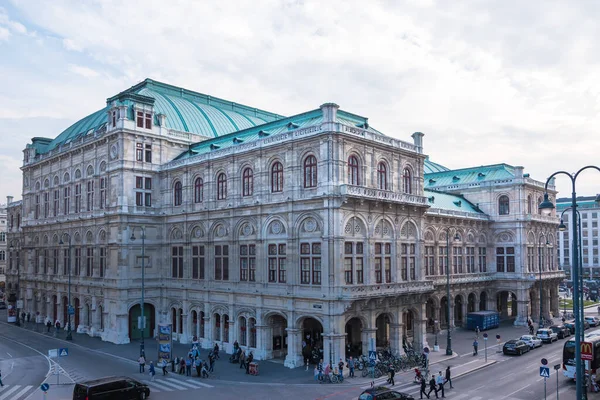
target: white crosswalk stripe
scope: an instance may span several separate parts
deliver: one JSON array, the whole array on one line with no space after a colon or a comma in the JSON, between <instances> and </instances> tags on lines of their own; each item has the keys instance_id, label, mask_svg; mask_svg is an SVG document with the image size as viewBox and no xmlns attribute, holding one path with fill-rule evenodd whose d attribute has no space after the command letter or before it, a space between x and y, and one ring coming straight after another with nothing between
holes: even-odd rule
<instances>
[{"instance_id":1,"label":"white crosswalk stripe","mask_svg":"<svg viewBox=\"0 0 600 400\"><path fill-rule=\"evenodd\" d=\"M167 380L193 388L197 388L202 387L210 388L214 387L214 386L201 382L193 380L187 380L183 381L173 378L167 378Z\"/></svg>"},{"instance_id":2,"label":"white crosswalk stripe","mask_svg":"<svg viewBox=\"0 0 600 400\"><path fill-rule=\"evenodd\" d=\"M207 388L213 388L214 386L202 382L198 382L194 380L187 379L185 380L181 380L174 378L165 378L161 379L156 379L153 381L148 380L144 380L143 383L147 384L151 389L153 391L157 392L166 391L185 390Z\"/></svg>"},{"instance_id":3,"label":"white crosswalk stripe","mask_svg":"<svg viewBox=\"0 0 600 400\"><path fill-rule=\"evenodd\" d=\"M4 385L4 387L0 389L0 400L19 400L29 392L33 387L32 385L25 385L27 386L19 385Z\"/></svg>"}]
</instances>

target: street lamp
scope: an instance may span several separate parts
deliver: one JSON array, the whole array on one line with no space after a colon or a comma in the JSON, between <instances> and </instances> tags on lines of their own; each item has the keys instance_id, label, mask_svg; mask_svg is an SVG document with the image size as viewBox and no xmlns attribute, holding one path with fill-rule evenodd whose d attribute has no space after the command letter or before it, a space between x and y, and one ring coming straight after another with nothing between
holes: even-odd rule
<instances>
[{"instance_id":1,"label":"street lamp","mask_svg":"<svg viewBox=\"0 0 600 400\"><path fill-rule=\"evenodd\" d=\"M145 278L145 231L144 227L141 227L142 251L142 261L141 268L142 270L141 275L142 279L141 286L141 305L140 303L141 311L141 323L138 323L138 327L141 332L140 355L144 355L145 351L145 347L144 340L146 324L145 323L144 302L145 288L144 284ZM136 240L135 234L135 228L132 229L132 234L130 238L131 242Z\"/></svg>"},{"instance_id":2,"label":"street lamp","mask_svg":"<svg viewBox=\"0 0 600 400\"><path fill-rule=\"evenodd\" d=\"M15 326L19 327L20 325L20 319L19 310L17 306L18 304L19 299L20 281L20 267L19 262L20 256L21 255L17 254L16 262L17 272L16 298L15 302L16 316L17 314ZM11 241L10 251L12 256L15 250L14 244L15 243ZM17 248L17 253L19 253L18 249Z\"/></svg>"},{"instance_id":3,"label":"street lamp","mask_svg":"<svg viewBox=\"0 0 600 400\"><path fill-rule=\"evenodd\" d=\"M576 209L577 220L573 222L573 231L572 240L579 240L579 249L583 248L580 242L582 238L581 227L581 216L580 212ZM560 219L560 223L558 229L559 231L563 232L567 230L567 226L565 225L563 220L563 216L566 211L572 211L572 207L569 207L562 211ZM582 289L580 294L581 314L581 321L585 320L584 319L583 315L584 311L583 289ZM574 254L573 257L579 257L579 265L583 266L581 254L581 251L577 254ZM580 287L583 288L583 274L581 274L579 279ZM566 302L564 302L564 311L566 314Z\"/></svg>"},{"instance_id":4,"label":"street lamp","mask_svg":"<svg viewBox=\"0 0 600 400\"><path fill-rule=\"evenodd\" d=\"M447 244L446 251L446 276L447 280L446 284L447 310L447 325L448 323L447 332L447 340L446 355L452 356L453 352L451 346L451 331L450 316L451 312L450 291L450 257L449 259L450 247L449 237L450 233L450 227L446 227L446 240ZM456 233L454 238L454 242L460 240L460 236Z\"/></svg>"},{"instance_id":5,"label":"street lamp","mask_svg":"<svg viewBox=\"0 0 600 400\"><path fill-rule=\"evenodd\" d=\"M590 165L582 168L575 173L571 173L564 171L558 171L552 174L547 180L545 184L544 201L538 206L541 211L546 214L550 214L555 207L553 203L549 200L547 191L548 185L551 179L560 174L568 176L572 184L572 196L571 200L572 214L572 220L575 221L577 217L576 210L577 206L576 199L576 182L577 178L581 172L587 169L594 169L600 172L600 167ZM573 301L575 313L575 326L576 332L583 333L583 322L580 315L579 294L580 289L579 276L578 242L577 240L573 240ZM583 381L584 373L581 361L581 334L575 334L575 355L576 377L576 399L583 399L588 397L584 390Z\"/></svg>"},{"instance_id":6,"label":"street lamp","mask_svg":"<svg viewBox=\"0 0 600 400\"><path fill-rule=\"evenodd\" d=\"M67 233L64 233L60 239L59 245L64 245L62 238L63 235L68 236L68 264L67 262L68 268L68 297L67 318L67 331L66 340L72 341L71 316L72 309L71 302L71 250L72 246L71 235Z\"/></svg>"},{"instance_id":7,"label":"street lamp","mask_svg":"<svg viewBox=\"0 0 600 400\"><path fill-rule=\"evenodd\" d=\"M542 245L541 240L544 236L540 235L538 242L538 257L539 271L540 293L540 305L539 324L539 328L544 328L543 310L543 291L542 268ZM546 247L550 246L549 240L546 240Z\"/></svg>"}]
</instances>

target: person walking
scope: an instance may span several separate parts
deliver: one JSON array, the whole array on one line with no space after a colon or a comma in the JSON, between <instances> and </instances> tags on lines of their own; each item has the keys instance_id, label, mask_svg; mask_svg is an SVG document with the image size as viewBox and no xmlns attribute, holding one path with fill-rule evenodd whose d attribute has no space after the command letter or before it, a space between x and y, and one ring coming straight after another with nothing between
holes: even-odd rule
<instances>
[{"instance_id":1,"label":"person walking","mask_svg":"<svg viewBox=\"0 0 600 400\"><path fill-rule=\"evenodd\" d=\"M214 372L214 368L215 358L214 354L210 353L212 354L209 354L209 363L210 367L209 368L209 372Z\"/></svg>"},{"instance_id":2,"label":"person walking","mask_svg":"<svg viewBox=\"0 0 600 400\"><path fill-rule=\"evenodd\" d=\"M250 364L254 361L253 360L254 357L252 351L251 353L251 350L247 358L246 365L246 374L250 374L249 373Z\"/></svg>"},{"instance_id":3,"label":"person walking","mask_svg":"<svg viewBox=\"0 0 600 400\"><path fill-rule=\"evenodd\" d=\"M422 375L420 382L420 399L423 399L423 395L425 395L428 399L430 398L428 394L425 392L427 387L427 383L424 377Z\"/></svg>"},{"instance_id":4,"label":"person walking","mask_svg":"<svg viewBox=\"0 0 600 400\"><path fill-rule=\"evenodd\" d=\"M50 333L50 328L51 330L52 324L51 322L48 318L46 325L47 329L47 333Z\"/></svg>"},{"instance_id":5,"label":"person walking","mask_svg":"<svg viewBox=\"0 0 600 400\"><path fill-rule=\"evenodd\" d=\"M445 374L445 381L449 383L450 384L450 388L453 389L453 387L451 379L451 374L450 367L449 365L446 369Z\"/></svg>"},{"instance_id":6,"label":"person walking","mask_svg":"<svg viewBox=\"0 0 600 400\"><path fill-rule=\"evenodd\" d=\"M473 356L476 356L478 353L478 342L476 338L473 343Z\"/></svg>"},{"instance_id":7,"label":"person walking","mask_svg":"<svg viewBox=\"0 0 600 400\"><path fill-rule=\"evenodd\" d=\"M342 358L340 358L340 360L338 364L339 376L342 381L343 379L343 374L344 362Z\"/></svg>"},{"instance_id":8,"label":"person walking","mask_svg":"<svg viewBox=\"0 0 600 400\"><path fill-rule=\"evenodd\" d=\"M323 381L323 361L321 358L318 364L317 363L317 368L319 372L319 374L318 378L320 383L324 382Z\"/></svg>"},{"instance_id":9,"label":"person walking","mask_svg":"<svg viewBox=\"0 0 600 400\"><path fill-rule=\"evenodd\" d=\"M388 366L388 370L387 370L389 378L388 378L387 382L393 386L395 385L394 378L395 374L395 370L393 368L391 364Z\"/></svg>"},{"instance_id":10,"label":"person walking","mask_svg":"<svg viewBox=\"0 0 600 400\"><path fill-rule=\"evenodd\" d=\"M197 357L195 361L195 367L197 374L198 377L201 377L201 366L202 368L201 360Z\"/></svg>"},{"instance_id":11,"label":"person walking","mask_svg":"<svg viewBox=\"0 0 600 400\"><path fill-rule=\"evenodd\" d=\"M436 382L438 386L438 392L442 391L441 392L441 397L443 398L445 397L444 392L444 378L442 375L442 371L439 371L439 375L436 378Z\"/></svg>"},{"instance_id":12,"label":"person walking","mask_svg":"<svg viewBox=\"0 0 600 400\"><path fill-rule=\"evenodd\" d=\"M162 366L162 370L163 376L167 375L168 373L167 368L168 362L167 360L163 360Z\"/></svg>"},{"instance_id":13,"label":"person walking","mask_svg":"<svg viewBox=\"0 0 600 400\"><path fill-rule=\"evenodd\" d=\"M192 363L191 358L186 358L186 363L185 361L186 369L186 376L191 376L191 371Z\"/></svg>"},{"instance_id":14,"label":"person walking","mask_svg":"<svg viewBox=\"0 0 600 400\"><path fill-rule=\"evenodd\" d=\"M353 378L355 377L354 375L355 363L352 356L350 356L347 364L349 369L349 377Z\"/></svg>"},{"instance_id":15,"label":"person walking","mask_svg":"<svg viewBox=\"0 0 600 400\"><path fill-rule=\"evenodd\" d=\"M213 350L214 355L215 359L219 359L219 347L218 343L215 343Z\"/></svg>"},{"instance_id":16,"label":"person walking","mask_svg":"<svg viewBox=\"0 0 600 400\"><path fill-rule=\"evenodd\" d=\"M476 338L480 338L479 337L480 330L478 326L477 325L475 330L476 336Z\"/></svg>"},{"instance_id":17,"label":"person walking","mask_svg":"<svg viewBox=\"0 0 600 400\"><path fill-rule=\"evenodd\" d=\"M155 376L155 368L153 362L154 361L150 361L149 368L149 373L151 377L151 381L153 381Z\"/></svg>"},{"instance_id":18,"label":"person walking","mask_svg":"<svg viewBox=\"0 0 600 400\"><path fill-rule=\"evenodd\" d=\"M240 369L245 368L246 368L246 355L244 350L242 350L242 351L239 358L240 367L239 367Z\"/></svg>"},{"instance_id":19,"label":"person walking","mask_svg":"<svg viewBox=\"0 0 600 400\"><path fill-rule=\"evenodd\" d=\"M186 365L184 357L182 357L179 362L179 373L180 375L184 375L185 373L185 369Z\"/></svg>"},{"instance_id":20,"label":"person walking","mask_svg":"<svg viewBox=\"0 0 600 400\"><path fill-rule=\"evenodd\" d=\"M27 312L27 321L29 324L31 317L31 313L29 312Z\"/></svg>"},{"instance_id":21,"label":"person walking","mask_svg":"<svg viewBox=\"0 0 600 400\"><path fill-rule=\"evenodd\" d=\"M430 380L429 381L429 388L430 388L427 394L428 398L433 390L434 391L437 399L438 397L438 392L436 384L436 379L432 376Z\"/></svg>"},{"instance_id":22,"label":"person walking","mask_svg":"<svg viewBox=\"0 0 600 400\"><path fill-rule=\"evenodd\" d=\"M145 372L145 366L146 362L145 358L143 354L142 353L138 359L139 369L140 374Z\"/></svg>"}]
</instances>

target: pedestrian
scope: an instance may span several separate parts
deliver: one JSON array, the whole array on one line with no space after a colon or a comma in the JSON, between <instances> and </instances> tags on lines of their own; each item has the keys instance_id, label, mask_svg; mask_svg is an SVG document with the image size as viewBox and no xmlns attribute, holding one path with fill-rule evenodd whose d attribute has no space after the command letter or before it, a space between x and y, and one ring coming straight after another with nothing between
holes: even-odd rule
<instances>
[{"instance_id":1,"label":"pedestrian","mask_svg":"<svg viewBox=\"0 0 600 400\"><path fill-rule=\"evenodd\" d=\"M444 392L444 378L442 375L442 371L439 371L439 374L436 379L436 382L438 386L438 392L442 391L441 392L441 397L443 398L445 397ZM436 394L436 398L438 397Z\"/></svg>"},{"instance_id":2,"label":"pedestrian","mask_svg":"<svg viewBox=\"0 0 600 400\"><path fill-rule=\"evenodd\" d=\"M55 323L56 333L56 335L58 335L61 325L59 320L57 319Z\"/></svg>"},{"instance_id":3,"label":"pedestrian","mask_svg":"<svg viewBox=\"0 0 600 400\"><path fill-rule=\"evenodd\" d=\"M449 383L450 384L450 388L453 389L453 387L451 379L451 375L450 366L447 366L445 373L445 381Z\"/></svg>"},{"instance_id":4,"label":"pedestrian","mask_svg":"<svg viewBox=\"0 0 600 400\"><path fill-rule=\"evenodd\" d=\"M478 342L476 338L473 343L473 347L474 351L473 352L473 356L476 356L478 353Z\"/></svg>"},{"instance_id":5,"label":"pedestrian","mask_svg":"<svg viewBox=\"0 0 600 400\"><path fill-rule=\"evenodd\" d=\"M142 353L138 359L139 369L140 374L145 372L145 366L146 362L145 358L143 354Z\"/></svg>"},{"instance_id":6,"label":"pedestrian","mask_svg":"<svg viewBox=\"0 0 600 400\"><path fill-rule=\"evenodd\" d=\"M429 400L429 395L426 393L425 392L427 387L427 383L424 377L422 375L420 382L420 399L423 399L423 395L425 395Z\"/></svg>"},{"instance_id":7,"label":"pedestrian","mask_svg":"<svg viewBox=\"0 0 600 400\"><path fill-rule=\"evenodd\" d=\"M342 380L343 378L343 374L344 362L342 358L340 358L340 360L338 364L339 375Z\"/></svg>"},{"instance_id":8,"label":"pedestrian","mask_svg":"<svg viewBox=\"0 0 600 400\"><path fill-rule=\"evenodd\" d=\"M167 367L168 363L168 361L167 360L163 360L162 365L162 370L163 376L168 375Z\"/></svg>"},{"instance_id":9,"label":"pedestrian","mask_svg":"<svg viewBox=\"0 0 600 400\"><path fill-rule=\"evenodd\" d=\"M194 363L198 378L199 377L201 377L201 362L199 358L196 358Z\"/></svg>"},{"instance_id":10,"label":"pedestrian","mask_svg":"<svg viewBox=\"0 0 600 400\"><path fill-rule=\"evenodd\" d=\"M2 381L2 377L1 370L0 371L0 387L3 387L4 385Z\"/></svg>"},{"instance_id":11,"label":"pedestrian","mask_svg":"<svg viewBox=\"0 0 600 400\"><path fill-rule=\"evenodd\" d=\"M349 369L349 377L350 377L354 378L355 376L354 375L355 363L352 356L350 356L347 364Z\"/></svg>"},{"instance_id":12,"label":"pedestrian","mask_svg":"<svg viewBox=\"0 0 600 400\"><path fill-rule=\"evenodd\" d=\"M252 351L251 350L247 358L246 365L246 374L249 374L249 371L250 365L253 361L254 356L253 355Z\"/></svg>"},{"instance_id":13,"label":"pedestrian","mask_svg":"<svg viewBox=\"0 0 600 400\"><path fill-rule=\"evenodd\" d=\"M185 364L186 372L186 376L191 376L191 369L192 363L190 357L186 358Z\"/></svg>"},{"instance_id":14,"label":"pedestrian","mask_svg":"<svg viewBox=\"0 0 600 400\"><path fill-rule=\"evenodd\" d=\"M216 341L213 349L213 351L215 359L219 359L219 346L217 342Z\"/></svg>"},{"instance_id":15,"label":"pedestrian","mask_svg":"<svg viewBox=\"0 0 600 400\"><path fill-rule=\"evenodd\" d=\"M174 361L174 372L178 374L179 373L179 369L180 363L179 357L176 357Z\"/></svg>"},{"instance_id":16,"label":"pedestrian","mask_svg":"<svg viewBox=\"0 0 600 400\"><path fill-rule=\"evenodd\" d=\"M477 339L479 336L480 330L478 326L476 326L475 332L476 334Z\"/></svg>"},{"instance_id":17,"label":"pedestrian","mask_svg":"<svg viewBox=\"0 0 600 400\"><path fill-rule=\"evenodd\" d=\"M171 372L175 372L175 363L178 361L171 359L170 363L171 365Z\"/></svg>"},{"instance_id":18,"label":"pedestrian","mask_svg":"<svg viewBox=\"0 0 600 400\"><path fill-rule=\"evenodd\" d=\"M387 371L389 377L387 381L392 386L396 385L394 381L395 371L390 363Z\"/></svg>"},{"instance_id":19,"label":"pedestrian","mask_svg":"<svg viewBox=\"0 0 600 400\"><path fill-rule=\"evenodd\" d=\"M313 372L314 374L314 380L317 381L319 380L319 377L320 373L318 369L318 367L316 364Z\"/></svg>"},{"instance_id":20,"label":"pedestrian","mask_svg":"<svg viewBox=\"0 0 600 400\"><path fill-rule=\"evenodd\" d=\"M27 312L27 321L29 324L31 317L31 313L29 312Z\"/></svg>"},{"instance_id":21,"label":"pedestrian","mask_svg":"<svg viewBox=\"0 0 600 400\"><path fill-rule=\"evenodd\" d=\"M209 354L209 364L210 364L209 368L209 372L214 372L214 369L215 357L213 353Z\"/></svg>"},{"instance_id":22,"label":"pedestrian","mask_svg":"<svg viewBox=\"0 0 600 400\"><path fill-rule=\"evenodd\" d=\"M150 361L149 370L149 374L151 377L151 381L153 381L155 376L155 368L153 362L154 361Z\"/></svg>"},{"instance_id":23,"label":"pedestrian","mask_svg":"<svg viewBox=\"0 0 600 400\"><path fill-rule=\"evenodd\" d=\"M246 358L245 351L242 350L242 351L239 358L240 366L239 368L242 369L242 368L246 368Z\"/></svg>"},{"instance_id":24,"label":"pedestrian","mask_svg":"<svg viewBox=\"0 0 600 400\"><path fill-rule=\"evenodd\" d=\"M319 382L322 383L323 379L323 361L321 358L318 364L317 363L317 368L319 372Z\"/></svg>"},{"instance_id":25,"label":"pedestrian","mask_svg":"<svg viewBox=\"0 0 600 400\"><path fill-rule=\"evenodd\" d=\"M50 328L51 330L52 324L51 322L48 318L46 325L47 329L47 333L50 333Z\"/></svg>"},{"instance_id":26,"label":"pedestrian","mask_svg":"<svg viewBox=\"0 0 600 400\"><path fill-rule=\"evenodd\" d=\"M438 397L438 392L436 384L436 379L432 376L430 380L429 381L429 388L430 388L427 394L428 398L433 390L434 391L437 399Z\"/></svg>"},{"instance_id":27,"label":"pedestrian","mask_svg":"<svg viewBox=\"0 0 600 400\"><path fill-rule=\"evenodd\" d=\"M184 375L185 373L186 364L185 359L183 356L180 360L179 369L179 373L180 375Z\"/></svg>"}]
</instances>

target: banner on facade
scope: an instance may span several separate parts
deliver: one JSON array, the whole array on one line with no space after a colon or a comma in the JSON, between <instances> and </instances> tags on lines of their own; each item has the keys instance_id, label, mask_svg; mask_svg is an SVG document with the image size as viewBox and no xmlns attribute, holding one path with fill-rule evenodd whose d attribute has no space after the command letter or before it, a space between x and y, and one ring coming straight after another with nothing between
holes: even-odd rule
<instances>
[{"instance_id":1,"label":"banner on facade","mask_svg":"<svg viewBox=\"0 0 600 400\"><path fill-rule=\"evenodd\" d=\"M172 324L159 324L158 327L158 365L162 365L164 363L168 363L172 358Z\"/></svg>"}]
</instances>

